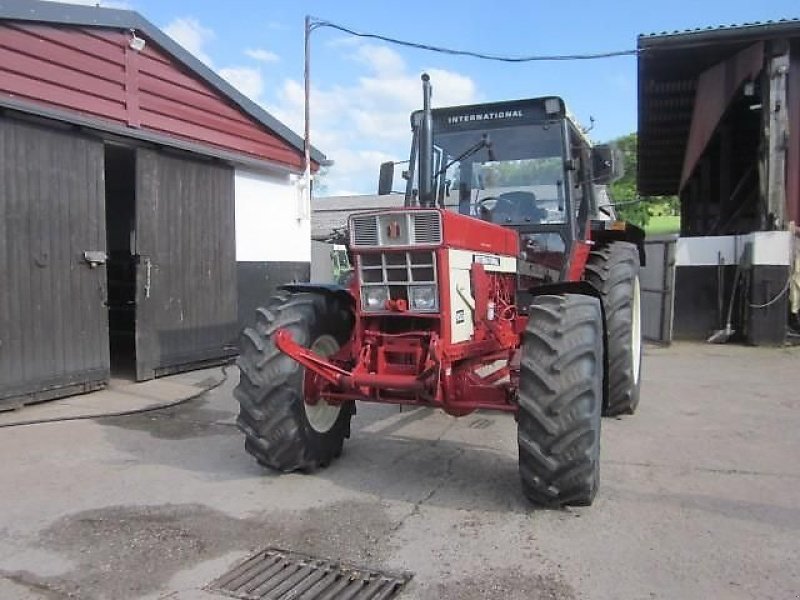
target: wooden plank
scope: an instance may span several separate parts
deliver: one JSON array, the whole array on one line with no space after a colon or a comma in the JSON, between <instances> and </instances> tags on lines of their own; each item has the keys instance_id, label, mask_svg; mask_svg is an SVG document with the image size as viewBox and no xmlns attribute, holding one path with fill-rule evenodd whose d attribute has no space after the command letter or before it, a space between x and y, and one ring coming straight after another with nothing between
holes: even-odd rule
<instances>
[{"instance_id":1,"label":"wooden plank","mask_svg":"<svg viewBox=\"0 0 800 600\"><path fill-rule=\"evenodd\" d=\"M168 113L177 109L163 109L163 103L171 103L176 105L179 110L185 107L194 107L198 113L209 115L215 115L230 122L250 127L259 131L264 131L264 126L245 116L241 111L216 97L212 97L183 88L179 88L169 83L140 71L140 88L142 92L143 102L150 102L156 112Z\"/></svg>"},{"instance_id":2,"label":"wooden plank","mask_svg":"<svg viewBox=\"0 0 800 600\"><path fill-rule=\"evenodd\" d=\"M3 197L1 218L5 229L2 245L9 260L3 263L3 288L0 293L4 310L0 310L0 360L3 364L0 382L0 398L48 398L61 395L63 390L101 383L108 377L107 324L104 305L105 274L102 269L92 271L82 264L82 250L105 248L104 195L102 191L102 143L77 136L74 132L64 132L0 117L0 191ZM99 244L99 248L86 247Z\"/></svg>"},{"instance_id":3,"label":"wooden plank","mask_svg":"<svg viewBox=\"0 0 800 600\"><path fill-rule=\"evenodd\" d=\"M76 50L87 56L102 57L107 61L122 65L124 61L123 49L127 39L120 33L120 42L116 47L94 37L86 35L77 27L30 24L24 24L17 22L12 26L18 30L23 31L40 40L47 40L68 49Z\"/></svg>"},{"instance_id":4,"label":"wooden plank","mask_svg":"<svg viewBox=\"0 0 800 600\"><path fill-rule=\"evenodd\" d=\"M0 46L21 54L40 58L54 64L76 71L92 75L107 81L121 83L123 78L124 70L124 63L108 59L108 55L93 56L72 48L65 47L52 41L33 36L27 32L19 30L10 25L0 25ZM122 49L119 55L122 59Z\"/></svg>"},{"instance_id":5,"label":"wooden plank","mask_svg":"<svg viewBox=\"0 0 800 600\"><path fill-rule=\"evenodd\" d=\"M141 99L141 107L151 112L172 118L204 128L222 133L233 134L246 140L275 147L290 150L289 146L260 128L250 123L243 123L239 121L234 121L207 111L183 104L173 100L169 100L150 95L144 95Z\"/></svg>"},{"instance_id":6,"label":"wooden plank","mask_svg":"<svg viewBox=\"0 0 800 600\"><path fill-rule=\"evenodd\" d=\"M3 70L29 80L43 82L59 86L67 90L72 90L93 97L104 98L116 102L121 102L123 97L123 86L119 83L111 82L40 59L32 57L0 47L0 65L3 65Z\"/></svg>"},{"instance_id":7,"label":"wooden plank","mask_svg":"<svg viewBox=\"0 0 800 600\"><path fill-rule=\"evenodd\" d=\"M219 93L208 85L197 78L186 72L176 64L167 64L157 61L146 55L140 55L140 68L142 73L162 81L171 85L203 95L209 98L219 98Z\"/></svg>"},{"instance_id":8,"label":"wooden plank","mask_svg":"<svg viewBox=\"0 0 800 600\"><path fill-rule=\"evenodd\" d=\"M8 186L11 179L7 171L7 167L10 163L10 158L7 154L8 140L6 128L0 122L0 281L5 283L0 288L0 340L7 336L11 339L10 331L12 326L10 305L14 281L11 280L11 242L9 237L8 222L10 216L11 202ZM9 342L4 342L0 347L0 382L10 380L12 372L12 359L5 353L11 351Z\"/></svg>"},{"instance_id":9,"label":"wooden plank","mask_svg":"<svg viewBox=\"0 0 800 600\"><path fill-rule=\"evenodd\" d=\"M142 109L141 114L143 127L169 134L176 134L186 138L253 155L263 159L267 159L297 167L301 166L302 158L296 151L283 148L276 148L271 144L262 144L248 141L236 136L196 126L191 124Z\"/></svg>"},{"instance_id":10,"label":"wooden plank","mask_svg":"<svg viewBox=\"0 0 800 600\"><path fill-rule=\"evenodd\" d=\"M237 323L233 205L233 169L217 164L140 149L137 159L137 243L141 242L138 252L151 258L153 265L149 297L143 298L137 317L137 371L142 379L160 372L171 372L195 363L221 358L230 353L226 348L235 335Z\"/></svg>"},{"instance_id":11,"label":"wooden plank","mask_svg":"<svg viewBox=\"0 0 800 600\"><path fill-rule=\"evenodd\" d=\"M136 222L135 227L136 253L139 257L136 281L136 313L135 336L136 358L136 380L152 379L155 375L155 365L157 361L155 335L155 312L150 292L154 273L153 261L156 251L156 224L159 217L158 210L159 200L158 189L158 156L153 150L139 149L136 155L136 206L135 210Z\"/></svg>"},{"instance_id":12,"label":"wooden plank","mask_svg":"<svg viewBox=\"0 0 800 600\"><path fill-rule=\"evenodd\" d=\"M763 111L767 120L767 157L766 189L767 211L772 219L772 223L766 223L766 229L781 229L785 228L786 204L786 142L789 132L787 92L787 77L790 66L789 51L785 53L771 58L768 65L769 85L767 96L769 111Z\"/></svg>"},{"instance_id":13,"label":"wooden plank","mask_svg":"<svg viewBox=\"0 0 800 600\"><path fill-rule=\"evenodd\" d=\"M139 96L140 97L139 85L138 52L126 46L125 55L126 59L125 66L125 104L127 115L127 125L133 127L138 127L141 125Z\"/></svg>"},{"instance_id":14,"label":"wooden plank","mask_svg":"<svg viewBox=\"0 0 800 600\"><path fill-rule=\"evenodd\" d=\"M123 104L83 93L67 89L61 86L47 82L39 81L0 69L0 92L5 92L29 99L100 116L109 119L124 123L126 115Z\"/></svg>"}]
</instances>

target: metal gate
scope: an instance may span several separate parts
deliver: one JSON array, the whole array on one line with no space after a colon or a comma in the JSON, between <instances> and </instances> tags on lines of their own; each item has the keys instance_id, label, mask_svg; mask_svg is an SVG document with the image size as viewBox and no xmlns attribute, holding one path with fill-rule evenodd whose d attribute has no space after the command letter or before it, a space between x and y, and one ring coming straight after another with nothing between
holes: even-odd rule
<instances>
[{"instance_id":1,"label":"metal gate","mask_svg":"<svg viewBox=\"0 0 800 600\"><path fill-rule=\"evenodd\" d=\"M105 304L107 289L104 261L106 244L104 194L104 150L101 142L84 138L72 131L63 132L0 117L0 409L90 390L104 385L109 376L108 322Z\"/></svg>"},{"instance_id":2,"label":"metal gate","mask_svg":"<svg viewBox=\"0 0 800 600\"><path fill-rule=\"evenodd\" d=\"M646 265L641 271L640 276L642 311L642 334L645 340L667 344L672 342L675 277L675 252L677 236L665 236L657 238L648 238L645 242Z\"/></svg>"},{"instance_id":3,"label":"metal gate","mask_svg":"<svg viewBox=\"0 0 800 600\"><path fill-rule=\"evenodd\" d=\"M237 306L234 217L234 172L232 168L215 163L141 149L137 151L136 168L136 224L137 282L136 347L137 379L141 380L183 370L232 355L237 329Z\"/></svg>"}]
</instances>

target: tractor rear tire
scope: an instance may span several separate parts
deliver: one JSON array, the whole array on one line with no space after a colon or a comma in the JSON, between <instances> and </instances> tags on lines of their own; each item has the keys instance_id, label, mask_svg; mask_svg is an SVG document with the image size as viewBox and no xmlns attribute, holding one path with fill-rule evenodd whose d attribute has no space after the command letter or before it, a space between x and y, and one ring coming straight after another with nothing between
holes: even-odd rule
<instances>
[{"instance_id":1,"label":"tractor rear tire","mask_svg":"<svg viewBox=\"0 0 800 600\"><path fill-rule=\"evenodd\" d=\"M233 393L241 406L236 426L245 434L245 448L261 465L284 472L309 471L326 466L342 452L343 440L350 435L350 421L355 408L353 402L333 406L320 399L312 406L306 404L304 396L305 368L276 348L273 336L280 328L289 331L296 342L323 355L331 355L350 338L353 321L350 311L337 299L315 293L292 293L281 291L263 308L257 309L255 326L243 330L239 359L240 381Z\"/></svg>"},{"instance_id":2,"label":"tractor rear tire","mask_svg":"<svg viewBox=\"0 0 800 600\"><path fill-rule=\"evenodd\" d=\"M523 342L520 370L518 425L519 467L524 494L535 504L547 507L559 507L567 505L588 506L593 502L599 483L600 433L604 375L603 319L600 301L595 297L573 294L535 296L529 312L529 319Z\"/></svg>"},{"instance_id":3,"label":"tractor rear tire","mask_svg":"<svg viewBox=\"0 0 800 600\"><path fill-rule=\"evenodd\" d=\"M611 416L635 413L640 398L642 345L641 336L641 309L639 279L640 259L636 245L628 242L616 241L600 247L591 252L587 263L585 279L593 285L601 294L606 317L608 342L609 384L609 393L604 409L604 416Z\"/></svg>"}]
</instances>

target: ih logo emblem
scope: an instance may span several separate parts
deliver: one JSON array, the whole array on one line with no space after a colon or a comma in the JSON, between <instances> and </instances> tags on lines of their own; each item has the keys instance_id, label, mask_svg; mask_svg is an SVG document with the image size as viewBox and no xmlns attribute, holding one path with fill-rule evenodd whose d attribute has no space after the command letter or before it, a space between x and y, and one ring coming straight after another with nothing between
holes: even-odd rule
<instances>
[{"instance_id":1,"label":"ih logo emblem","mask_svg":"<svg viewBox=\"0 0 800 600\"><path fill-rule=\"evenodd\" d=\"M400 225L398 221L392 221L387 225L386 229L387 237L390 239L395 239L399 238L401 233L401 229Z\"/></svg>"}]
</instances>

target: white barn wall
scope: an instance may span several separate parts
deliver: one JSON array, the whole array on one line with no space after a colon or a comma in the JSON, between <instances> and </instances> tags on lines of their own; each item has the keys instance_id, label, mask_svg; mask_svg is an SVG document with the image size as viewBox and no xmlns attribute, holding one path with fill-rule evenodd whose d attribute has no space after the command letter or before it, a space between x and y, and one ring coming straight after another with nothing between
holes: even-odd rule
<instances>
[{"instance_id":1,"label":"white barn wall","mask_svg":"<svg viewBox=\"0 0 800 600\"><path fill-rule=\"evenodd\" d=\"M282 262L291 261L310 262L311 254L310 219L301 215L300 189L288 174L284 176L272 176L236 169L235 177L236 261L265 261Z\"/></svg>"},{"instance_id":2,"label":"white barn wall","mask_svg":"<svg viewBox=\"0 0 800 600\"><path fill-rule=\"evenodd\" d=\"M237 277L239 301L239 324L243 327L253 322L256 307L265 305L278 286L294 281L308 281L310 276L311 246L311 228L308 208L303 205L300 187L295 176L287 174L269 174L240 169L235 170L235 210Z\"/></svg>"}]
</instances>

